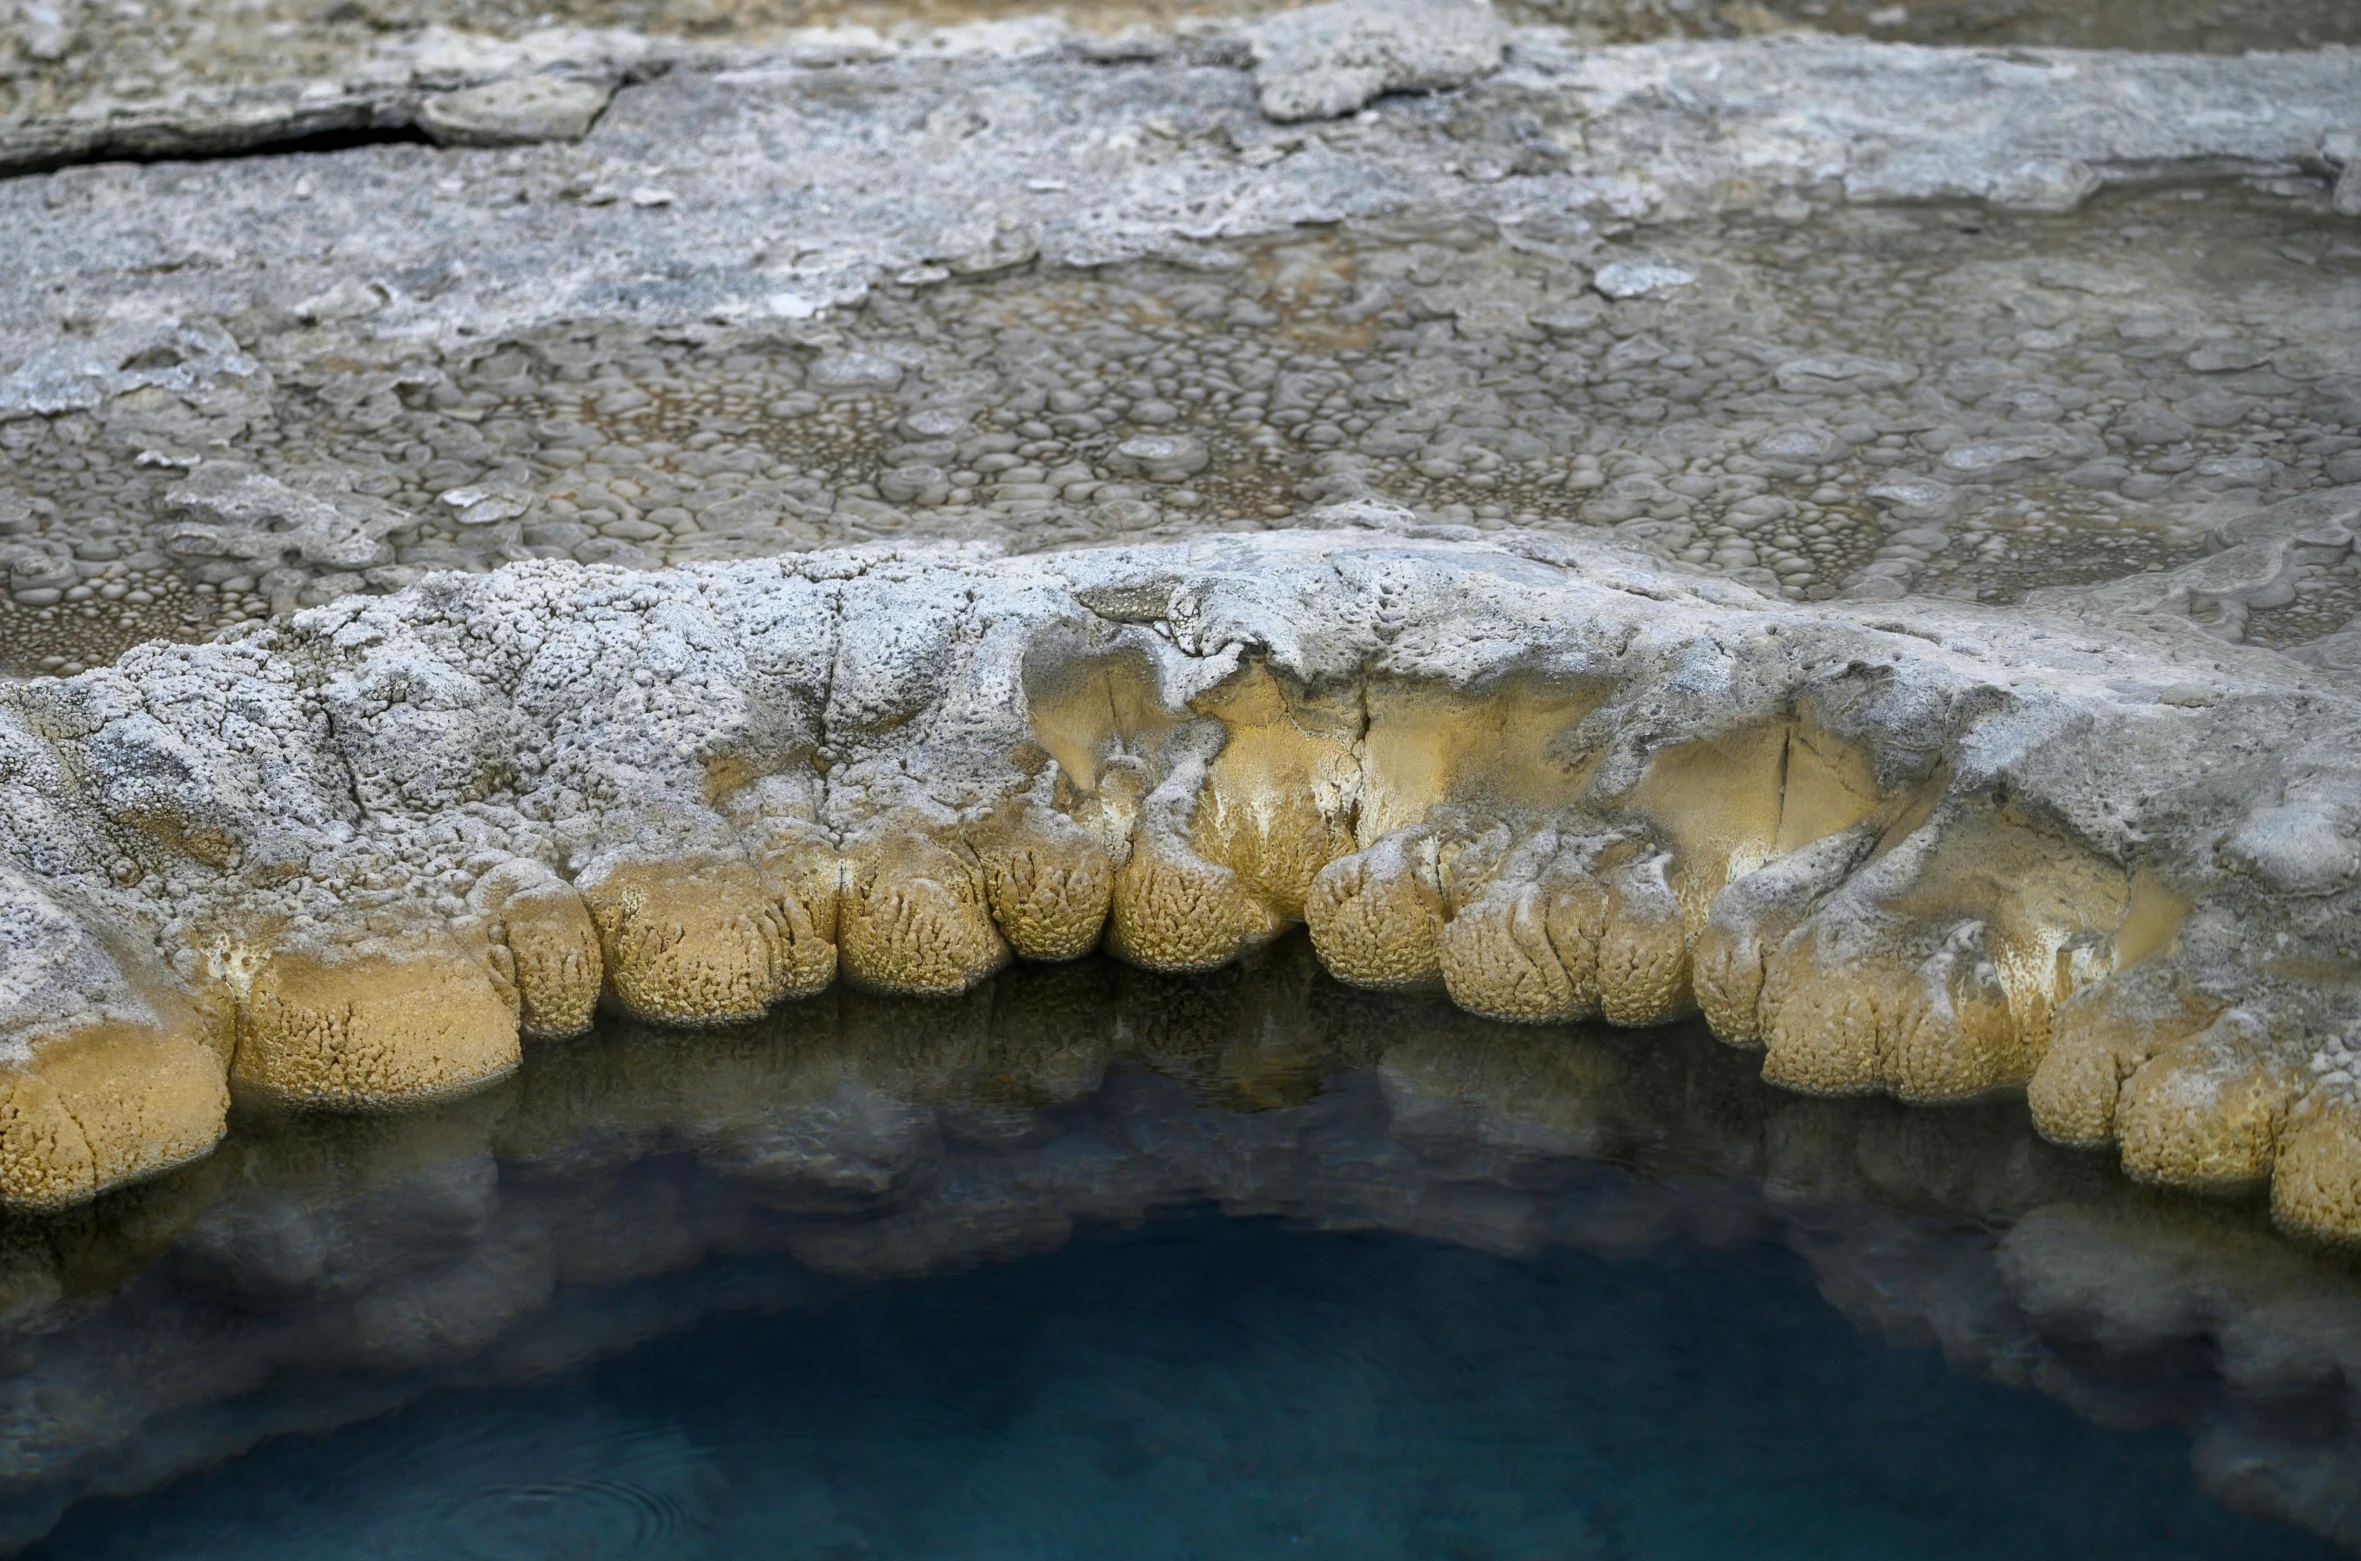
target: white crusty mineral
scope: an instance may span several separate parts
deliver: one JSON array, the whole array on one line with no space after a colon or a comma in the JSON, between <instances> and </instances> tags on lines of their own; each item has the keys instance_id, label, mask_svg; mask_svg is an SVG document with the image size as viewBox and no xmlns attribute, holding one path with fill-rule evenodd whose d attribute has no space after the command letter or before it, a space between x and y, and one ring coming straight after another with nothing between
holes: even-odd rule
<instances>
[{"instance_id":1,"label":"white crusty mineral","mask_svg":"<svg viewBox=\"0 0 2361 1561\"><path fill-rule=\"evenodd\" d=\"M1459 86L1500 68L1507 32L1485 0L1335 0L1283 13L1254 27L1251 37L1260 107L1269 119L1284 122L1336 117L1359 110L1384 92L1433 92Z\"/></svg>"},{"instance_id":2,"label":"white crusty mineral","mask_svg":"<svg viewBox=\"0 0 2361 1561\"><path fill-rule=\"evenodd\" d=\"M0 755L15 802L0 829L11 1113L0 1127L0 1192L55 1204L197 1153L221 1131L224 1080L303 1101L370 1104L465 1088L515 1065L519 1035L580 1030L598 1004L676 1025L733 1021L838 978L889 991L958 992L1017 957L1066 959L1098 946L1157 969L1210 968L1302 920L1331 971L1366 986L1442 985L1465 1008L1508 1020L1657 1023L1700 1008L1725 1040L1767 1048L1765 1075L1796 1090L1952 1100L2025 1085L2045 1134L2120 1149L2133 1175L2175 1185L2273 1184L2285 1223L2361 1239L2361 1101L2347 1055L2361 970L2361 700L2343 676L2211 637L2178 618L2069 617L1941 602L1793 604L1598 545L1415 527L1211 537L1181 545L1007 559L954 550L865 549L638 574L552 562L429 579L395 597L348 599L211 646L145 645L111 667L0 694Z\"/></svg>"}]
</instances>

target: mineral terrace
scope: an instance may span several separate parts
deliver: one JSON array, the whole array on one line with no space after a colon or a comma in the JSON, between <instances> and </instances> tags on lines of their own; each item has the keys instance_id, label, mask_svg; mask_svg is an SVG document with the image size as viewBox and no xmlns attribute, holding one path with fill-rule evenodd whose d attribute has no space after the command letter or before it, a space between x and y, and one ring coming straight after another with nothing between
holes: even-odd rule
<instances>
[{"instance_id":1,"label":"mineral terrace","mask_svg":"<svg viewBox=\"0 0 2361 1561\"><path fill-rule=\"evenodd\" d=\"M477 1088L604 1009L670 1026L735 1023L833 984L950 995L1023 960L1108 951L1158 971L1211 969L1302 924L1331 974L1366 988L1434 987L1492 1019L1655 1025L1694 1011L1789 1089L1943 1102L2023 1089L2039 1131L2177 1188L2268 1188L2284 1227L2361 1241L2361 69L2337 10L2255 8L2257 34L2032 37L1967 48L1925 7L1573 7L1498 14L1463 0L1358 0L1299 9L981 18L572 16L563 26L297 16L251 51L197 11L126 41L111 13L26 9L1 103L0 490L0 759L11 803L0 823L0 1199L56 1206L209 1152L234 1088L315 1105L379 1106ZM2019 44L2156 42L2256 53L2084 52Z\"/></svg>"}]
</instances>

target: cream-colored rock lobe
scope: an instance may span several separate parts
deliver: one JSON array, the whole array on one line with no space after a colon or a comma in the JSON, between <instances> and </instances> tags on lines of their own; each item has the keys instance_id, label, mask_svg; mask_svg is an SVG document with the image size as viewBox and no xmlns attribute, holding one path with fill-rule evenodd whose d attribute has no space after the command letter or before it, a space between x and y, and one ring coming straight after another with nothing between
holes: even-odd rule
<instances>
[{"instance_id":1,"label":"cream-colored rock lobe","mask_svg":"<svg viewBox=\"0 0 2361 1561\"><path fill-rule=\"evenodd\" d=\"M2282 1222L2328 1238L2361 1239L2361 1091L2352 1052L2361 993L2361 692L2343 675L2088 602L2034 612L1943 602L1791 604L1603 546L1428 527L1372 512L1351 527L1014 559L956 550L863 549L645 573L542 562L329 605L219 645L142 647L112 667L0 694L0 758L19 803L0 827L12 1116L0 1127L0 1197L61 1202L197 1153L219 1135L224 1081L314 1103L366 1105L468 1088L515 1065L518 1037L581 1030L599 1004L665 1024L726 1024L842 978L888 992L959 992L1014 958L1067 959L1099 945L1155 970L1209 969L1303 921L1332 973L1371 988L1433 987L1494 1018L1651 1025L1697 1010L1790 1089L1941 1102L2026 1086L2041 1131L2064 1142L2118 1146L2135 1176L2195 1188L2272 1182Z\"/></svg>"}]
</instances>

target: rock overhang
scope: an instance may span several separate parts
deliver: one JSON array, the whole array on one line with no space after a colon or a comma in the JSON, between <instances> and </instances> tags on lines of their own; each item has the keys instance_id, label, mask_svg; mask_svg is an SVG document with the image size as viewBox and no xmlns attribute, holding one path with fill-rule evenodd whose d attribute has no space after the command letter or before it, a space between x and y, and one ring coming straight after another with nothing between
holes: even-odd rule
<instances>
[{"instance_id":1,"label":"rock overhang","mask_svg":"<svg viewBox=\"0 0 2361 1561\"><path fill-rule=\"evenodd\" d=\"M1766 1047L1766 1075L1801 1090L1950 1100L2027 1086L2042 1131L2073 1143L2120 1143L2135 1175L2199 1187L2274 1182L2285 1223L2332 1237L2355 1235L2355 881L2331 846L2349 845L2361 706L2344 677L2155 621L1929 602L1793 604L1605 546L1396 523L1393 530L1281 532L1032 557L879 547L650 573L537 562L314 609L220 645L141 647L115 667L10 691L12 903L147 1017L135 1043L179 1059L169 1102L125 1091L140 1067L64 1069L92 1043L37 981L13 998L12 1199L63 1202L199 1151L219 1133L223 1082L322 1105L377 1105L469 1087L514 1066L520 1034L579 1030L599 1004L670 1024L735 1022L840 978L890 991L959 992L1015 957L1067 959L1101 944L1151 969L1209 968L1304 920L1331 971L1367 986L1441 986L1466 1008L1511 1020L1657 1023L1700 1007L1725 1040ZM39 1112L127 1124L114 1155L59 1162Z\"/></svg>"}]
</instances>

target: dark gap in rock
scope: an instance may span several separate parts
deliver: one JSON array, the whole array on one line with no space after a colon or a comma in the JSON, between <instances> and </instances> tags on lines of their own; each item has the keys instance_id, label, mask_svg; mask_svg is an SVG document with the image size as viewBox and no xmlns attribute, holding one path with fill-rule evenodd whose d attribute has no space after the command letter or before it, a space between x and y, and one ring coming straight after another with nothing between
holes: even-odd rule
<instances>
[{"instance_id":1,"label":"dark gap in rock","mask_svg":"<svg viewBox=\"0 0 2361 1561\"><path fill-rule=\"evenodd\" d=\"M110 163L210 162L246 158L331 153L378 145L440 145L415 123L403 122L306 128L302 124L253 127L220 139L198 132L102 139L85 146L26 153L11 157L0 153L0 179L44 174L71 167Z\"/></svg>"}]
</instances>

